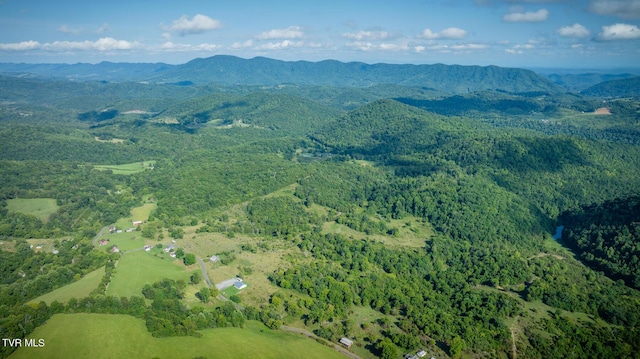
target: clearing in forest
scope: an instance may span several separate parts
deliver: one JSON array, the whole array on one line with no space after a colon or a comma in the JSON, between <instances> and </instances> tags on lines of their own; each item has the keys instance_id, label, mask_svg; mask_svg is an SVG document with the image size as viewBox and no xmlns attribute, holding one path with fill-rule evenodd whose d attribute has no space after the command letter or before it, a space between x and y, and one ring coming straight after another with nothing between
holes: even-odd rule
<instances>
[{"instance_id":1,"label":"clearing in forest","mask_svg":"<svg viewBox=\"0 0 640 359\"><path fill-rule=\"evenodd\" d=\"M141 172L147 169L153 169L155 165L156 160L149 160L151 161L146 161L117 165L94 165L93 168L100 170L111 170L115 174L123 174L127 175L136 173Z\"/></svg>"},{"instance_id":2,"label":"clearing in forest","mask_svg":"<svg viewBox=\"0 0 640 359\"><path fill-rule=\"evenodd\" d=\"M38 303L42 301L50 305L53 301L57 301L61 303L66 303L69 299L74 298L78 299L88 297L93 290L96 289L101 282L105 272L105 268L103 267L89 273L77 281L71 283L46 294L40 296L32 300L31 303Z\"/></svg>"},{"instance_id":3,"label":"clearing in forest","mask_svg":"<svg viewBox=\"0 0 640 359\"><path fill-rule=\"evenodd\" d=\"M119 260L114 274L108 288L107 293L109 295L129 297L133 295L141 295L142 289L146 283L152 284L166 278L176 280L181 279L188 283L191 272L186 271L184 266L176 264L155 256L151 253L146 252L141 250L123 255ZM193 267L194 271L200 268Z\"/></svg>"},{"instance_id":4,"label":"clearing in forest","mask_svg":"<svg viewBox=\"0 0 640 359\"><path fill-rule=\"evenodd\" d=\"M7 199L7 209L11 212L17 212L28 215L32 215L38 218L44 222L48 221L49 217L58 210L58 207L55 199L49 198L38 198L28 199L16 198L16 199Z\"/></svg>"}]
</instances>

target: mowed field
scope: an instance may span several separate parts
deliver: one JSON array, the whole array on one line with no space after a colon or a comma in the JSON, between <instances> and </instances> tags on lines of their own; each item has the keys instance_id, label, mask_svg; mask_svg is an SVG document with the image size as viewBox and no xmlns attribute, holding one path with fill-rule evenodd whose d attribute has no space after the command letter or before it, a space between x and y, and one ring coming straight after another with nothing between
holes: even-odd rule
<instances>
[{"instance_id":1,"label":"mowed field","mask_svg":"<svg viewBox=\"0 0 640 359\"><path fill-rule=\"evenodd\" d=\"M36 298L31 301L33 303L38 303L42 301L50 305L53 301L57 301L61 303L66 303L71 298L76 298L78 299L88 297L91 292L100 284L105 272L105 268L103 267L89 273L79 280Z\"/></svg>"},{"instance_id":2,"label":"mowed field","mask_svg":"<svg viewBox=\"0 0 640 359\"><path fill-rule=\"evenodd\" d=\"M28 338L44 339L46 346L38 348L20 347L10 358L14 359L29 358L63 358L67 359L78 358L189 358L202 357L223 359L230 358L314 358L341 359L346 358L332 349L305 337L280 331L271 331L258 322L248 321L245 328L222 328L202 330L202 338L186 337L154 338L147 332L144 320L124 315L90 314L55 314L48 322L34 331Z\"/></svg>"},{"instance_id":3,"label":"mowed field","mask_svg":"<svg viewBox=\"0 0 640 359\"><path fill-rule=\"evenodd\" d=\"M111 170L115 174L132 174L144 171L146 169L150 169L155 165L155 161L151 160L152 161L137 162L125 164L117 165L94 165L93 168L100 170Z\"/></svg>"},{"instance_id":4,"label":"mowed field","mask_svg":"<svg viewBox=\"0 0 640 359\"><path fill-rule=\"evenodd\" d=\"M7 209L11 212L19 212L28 215L32 215L38 218L44 222L48 221L50 215L57 211L58 207L55 199L49 198L19 199L7 199Z\"/></svg>"},{"instance_id":5,"label":"mowed field","mask_svg":"<svg viewBox=\"0 0 640 359\"><path fill-rule=\"evenodd\" d=\"M157 257L150 253L141 250L125 254L119 259L117 267L107 291L107 295L131 297L133 295L141 296L141 290L146 283L152 284L165 278L176 280L181 279L188 283L191 272L200 268L196 265L192 266L194 268L186 268L180 264L175 264L179 261L171 261Z\"/></svg>"}]
</instances>

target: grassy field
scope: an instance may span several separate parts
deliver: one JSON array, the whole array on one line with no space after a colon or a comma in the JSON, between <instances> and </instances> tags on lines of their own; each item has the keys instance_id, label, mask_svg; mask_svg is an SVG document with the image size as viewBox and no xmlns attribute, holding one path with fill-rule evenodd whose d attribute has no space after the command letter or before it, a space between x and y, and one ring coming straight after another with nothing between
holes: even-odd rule
<instances>
[{"instance_id":1,"label":"grassy field","mask_svg":"<svg viewBox=\"0 0 640 359\"><path fill-rule=\"evenodd\" d=\"M143 248L146 243L145 239L142 237L140 232L135 231L133 232L126 232L110 234L105 234L100 237L101 240L109 240L108 244L104 246L97 246L101 250L108 250L111 246L115 245L122 251L128 251Z\"/></svg>"},{"instance_id":2,"label":"grassy field","mask_svg":"<svg viewBox=\"0 0 640 359\"><path fill-rule=\"evenodd\" d=\"M7 199L7 209L11 212L17 212L34 216L45 222L49 219L49 216L57 211L58 207L55 199L47 198L36 198L32 199Z\"/></svg>"},{"instance_id":3,"label":"grassy field","mask_svg":"<svg viewBox=\"0 0 640 359\"><path fill-rule=\"evenodd\" d=\"M45 339L45 346L40 348L20 348L10 358L14 359L27 358L68 358L187 358L202 357L223 359L228 358L260 358L264 359L275 358L346 358L334 350L302 336L278 331L271 331L258 322L248 322L245 328L223 328L202 330L202 338L188 337L154 338L147 331L143 320L123 315L87 314L59 314L54 316L44 325L36 329L28 338Z\"/></svg>"},{"instance_id":4,"label":"grassy field","mask_svg":"<svg viewBox=\"0 0 640 359\"><path fill-rule=\"evenodd\" d=\"M88 297L91 292L92 291L97 288L100 283L105 272L105 267L101 268L89 273L79 280L57 289L51 292L38 297L31 301L33 303L38 303L42 301L49 304L56 300L61 303L66 303L71 298L81 298Z\"/></svg>"},{"instance_id":5,"label":"grassy field","mask_svg":"<svg viewBox=\"0 0 640 359\"><path fill-rule=\"evenodd\" d=\"M186 268L182 265L155 256L151 253L143 251L138 251L124 254L119 261L114 275L107 291L107 295L124 296L129 297L133 295L141 295L141 291L145 283L153 283L161 280L165 278L176 280L183 279L188 283L191 271L200 269L195 265L191 268Z\"/></svg>"},{"instance_id":6,"label":"grassy field","mask_svg":"<svg viewBox=\"0 0 640 359\"><path fill-rule=\"evenodd\" d=\"M132 174L144 171L145 170L151 168L155 165L155 160L150 160L152 161L137 162L119 165L94 165L93 168L100 170L111 170L115 174Z\"/></svg>"},{"instance_id":7,"label":"grassy field","mask_svg":"<svg viewBox=\"0 0 640 359\"><path fill-rule=\"evenodd\" d=\"M401 220L392 220L387 226L390 228L396 228L400 231L398 236L384 235L368 235L365 233L354 230L345 225L334 222L336 221L325 222L322 227L322 233L340 234L346 237L360 240L369 239L383 243L389 247L407 247L420 248L425 246L425 242L434 235L434 231L429 223L423 223L420 219L413 217L408 217Z\"/></svg>"}]
</instances>

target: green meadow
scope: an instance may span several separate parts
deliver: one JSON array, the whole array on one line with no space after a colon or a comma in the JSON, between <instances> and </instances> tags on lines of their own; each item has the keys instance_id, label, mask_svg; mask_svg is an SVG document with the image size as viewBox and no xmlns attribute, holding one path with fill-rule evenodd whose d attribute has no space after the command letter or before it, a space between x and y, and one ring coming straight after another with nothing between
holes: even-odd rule
<instances>
[{"instance_id":1,"label":"green meadow","mask_svg":"<svg viewBox=\"0 0 640 359\"><path fill-rule=\"evenodd\" d=\"M94 165L93 168L100 170L111 170L115 174L125 174L125 175L137 173L151 168L155 165L155 161L151 161L137 162L125 164L117 165Z\"/></svg>"},{"instance_id":2,"label":"green meadow","mask_svg":"<svg viewBox=\"0 0 640 359\"><path fill-rule=\"evenodd\" d=\"M44 347L21 347L10 358L14 359L27 358L64 358L68 359L79 358L189 358L202 357L223 359L228 358L319 358L345 358L332 349L300 335L277 331L271 331L259 322L248 321L245 328L222 328L202 330L203 337L180 337L158 338L152 337L147 331L144 320L124 315L88 314L55 314L48 322L34 331L28 338L44 339L45 343Z\"/></svg>"},{"instance_id":3,"label":"green meadow","mask_svg":"<svg viewBox=\"0 0 640 359\"><path fill-rule=\"evenodd\" d=\"M53 301L57 301L61 303L66 303L71 298L81 298L88 297L92 291L98 287L105 273L105 268L103 267L89 273L79 280L57 289L53 291L38 297L31 301L33 303L38 303L42 301L50 305Z\"/></svg>"},{"instance_id":4,"label":"green meadow","mask_svg":"<svg viewBox=\"0 0 640 359\"><path fill-rule=\"evenodd\" d=\"M165 278L176 280L182 279L189 283L190 271L187 271L184 266L157 257L150 253L140 250L141 251L131 252L124 255L119 259L116 269L108 288L107 293L109 295L129 297L133 295L141 295L141 290L146 283L152 284Z\"/></svg>"},{"instance_id":5,"label":"green meadow","mask_svg":"<svg viewBox=\"0 0 640 359\"><path fill-rule=\"evenodd\" d=\"M55 199L49 198L40 198L26 199L16 198L16 199L7 199L7 209L12 212L17 212L34 216L45 222L49 219L49 216L57 211L58 207Z\"/></svg>"}]
</instances>

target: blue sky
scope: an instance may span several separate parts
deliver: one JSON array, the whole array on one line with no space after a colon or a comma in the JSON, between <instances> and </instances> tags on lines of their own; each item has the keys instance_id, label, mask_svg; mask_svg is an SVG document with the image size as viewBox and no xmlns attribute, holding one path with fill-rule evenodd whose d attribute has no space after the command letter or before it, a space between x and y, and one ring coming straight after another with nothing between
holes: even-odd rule
<instances>
[{"instance_id":1,"label":"blue sky","mask_svg":"<svg viewBox=\"0 0 640 359\"><path fill-rule=\"evenodd\" d=\"M0 62L55 63L99 62L103 61L184 63L194 58L225 54L248 58L262 56L285 60L325 60L426 64L437 63L471 65L493 65L515 67L592 68L640 67L640 0L451 0L447 1L383 0L266 1L262 0L202 1L176 0L110 1L42 0L0 0Z\"/></svg>"}]
</instances>

